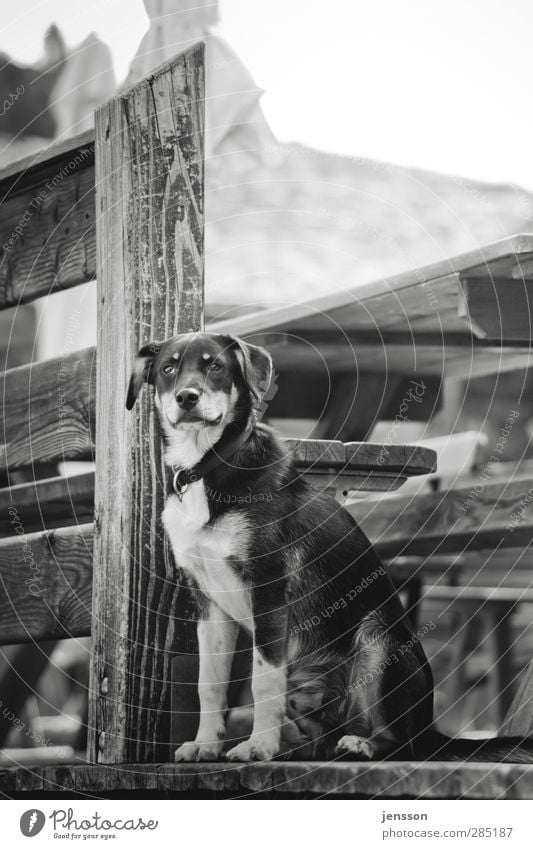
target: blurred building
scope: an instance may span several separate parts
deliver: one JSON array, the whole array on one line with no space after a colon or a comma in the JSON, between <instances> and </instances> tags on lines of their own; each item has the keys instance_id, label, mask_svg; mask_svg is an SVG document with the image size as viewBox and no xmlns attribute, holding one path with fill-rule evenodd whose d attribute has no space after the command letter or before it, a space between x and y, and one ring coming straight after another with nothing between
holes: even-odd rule
<instances>
[{"instance_id":1,"label":"blurred building","mask_svg":"<svg viewBox=\"0 0 533 849\"><path fill-rule=\"evenodd\" d=\"M299 301L358 284L457 253L532 227L533 195L515 186L486 184L355 156L340 156L297 144L278 144L260 107L261 90L234 51L216 34L217 6L197 0L143 0L150 22L123 87L148 75L153 68L202 38L206 43L207 112L206 119L206 291L208 316L222 315L229 305L238 304L240 310L254 310L277 301ZM25 152L26 144L38 149L55 137L72 135L91 125L93 110L116 92L110 50L93 34L73 49L67 49L58 30L53 26L46 37L43 60L31 69L6 60L0 74L3 91L14 91L21 83L30 94L21 97L1 119L1 162ZM37 357L49 357L61 351L71 315L80 307L85 319L76 339L80 347L95 343L95 287L89 284L40 304Z\"/></svg>"}]
</instances>

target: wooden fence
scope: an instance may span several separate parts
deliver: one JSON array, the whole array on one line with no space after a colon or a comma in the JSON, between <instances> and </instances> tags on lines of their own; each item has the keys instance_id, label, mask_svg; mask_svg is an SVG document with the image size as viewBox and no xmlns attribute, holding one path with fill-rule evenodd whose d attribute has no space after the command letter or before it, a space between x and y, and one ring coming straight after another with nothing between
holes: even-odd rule
<instances>
[{"instance_id":1,"label":"wooden fence","mask_svg":"<svg viewBox=\"0 0 533 849\"><path fill-rule=\"evenodd\" d=\"M4 431L0 454L0 469L9 487L0 492L3 529L11 534L0 542L1 617L0 641L13 643L92 634L88 757L104 764L169 758L169 658L178 625L172 614L179 589L157 520L165 493L153 408L147 395L131 414L125 410L125 389L134 355L143 342L203 327L204 47L198 44L123 95L117 96L96 113L96 130L4 171L0 176L1 219L0 307L8 308L97 278L98 318L97 347L3 373ZM43 464L96 458L96 488L93 475L39 480ZM37 533L30 532L66 517L68 523L92 518L95 494L94 522ZM30 481L13 486L18 471ZM191 630L185 613L184 635Z\"/></svg>"}]
</instances>

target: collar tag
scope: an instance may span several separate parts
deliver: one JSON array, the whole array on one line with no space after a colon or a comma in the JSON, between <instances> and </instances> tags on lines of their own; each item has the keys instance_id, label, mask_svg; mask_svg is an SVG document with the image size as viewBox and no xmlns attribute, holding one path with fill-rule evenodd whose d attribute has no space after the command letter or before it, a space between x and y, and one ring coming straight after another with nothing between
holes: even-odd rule
<instances>
[{"instance_id":1,"label":"collar tag","mask_svg":"<svg viewBox=\"0 0 533 849\"><path fill-rule=\"evenodd\" d=\"M181 470L176 470L173 476L172 487L174 492L177 496L181 503L183 497L188 488L188 483L180 484L179 481L179 477Z\"/></svg>"}]
</instances>

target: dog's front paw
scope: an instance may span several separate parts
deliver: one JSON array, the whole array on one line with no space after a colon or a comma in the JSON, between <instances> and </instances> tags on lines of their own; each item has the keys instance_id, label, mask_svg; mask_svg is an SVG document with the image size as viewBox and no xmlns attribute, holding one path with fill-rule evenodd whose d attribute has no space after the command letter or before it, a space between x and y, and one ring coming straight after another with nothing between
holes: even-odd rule
<instances>
[{"instance_id":1,"label":"dog's front paw","mask_svg":"<svg viewBox=\"0 0 533 849\"><path fill-rule=\"evenodd\" d=\"M359 760L371 760L374 756L374 750L371 742L367 739L354 735L345 735L337 743L335 750L335 755L348 755Z\"/></svg>"},{"instance_id":2,"label":"dog's front paw","mask_svg":"<svg viewBox=\"0 0 533 849\"><path fill-rule=\"evenodd\" d=\"M226 753L226 758L231 761L247 762L254 761L263 761L273 759L279 753L280 747L279 736L272 737L264 736L252 736L248 740L240 743Z\"/></svg>"},{"instance_id":3,"label":"dog's front paw","mask_svg":"<svg viewBox=\"0 0 533 849\"><path fill-rule=\"evenodd\" d=\"M176 763L183 762L217 761L222 753L223 742L209 742L205 743L192 741L183 743L175 752L174 759Z\"/></svg>"}]
</instances>

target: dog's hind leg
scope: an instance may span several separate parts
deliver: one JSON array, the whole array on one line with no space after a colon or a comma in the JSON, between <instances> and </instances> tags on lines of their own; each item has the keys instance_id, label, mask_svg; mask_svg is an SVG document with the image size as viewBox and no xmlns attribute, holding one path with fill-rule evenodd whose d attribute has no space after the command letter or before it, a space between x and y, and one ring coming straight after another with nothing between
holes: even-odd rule
<instances>
[{"instance_id":1,"label":"dog's hind leg","mask_svg":"<svg viewBox=\"0 0 533 849\"><path fill-rule=\"evenodd\" d=\"M205 599L203 603L197 630L198 634L200 668L198 690L200 705L200 723L195 740L181 745L175 752L175 761L215 761L221 755L225 736L225 716L227 709L227 692L230 680L232 663L239 625L230 618L212 601Z\"/></svg>"},{"instance_id":2,"label":"dog's hind leg","mask_svg":"<svg viewBox=\"0 0 533 849\"><path fill-rule=\"evenodd\" d=\"M415 728L418 701L425 696L423 671L417 651L412 651L408 643L410 636L401 624L395 623L390 627L385 626L379 615L373 613L368 615L359 628L355 640L354 660L348 687L348 699L346 715L345 732L336 745L334 754L359 759L385 758L408 751Z\"/></svg>"}]
</instances>

